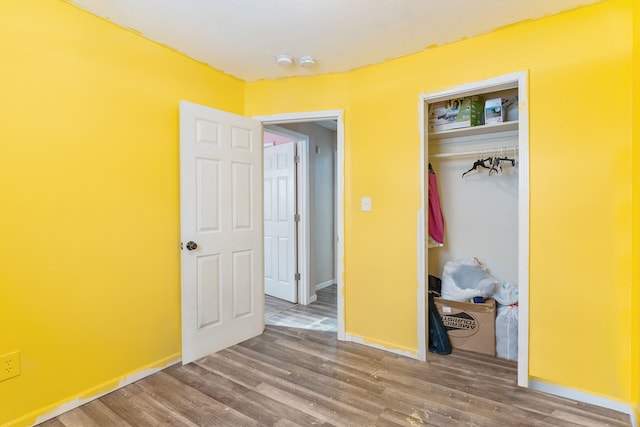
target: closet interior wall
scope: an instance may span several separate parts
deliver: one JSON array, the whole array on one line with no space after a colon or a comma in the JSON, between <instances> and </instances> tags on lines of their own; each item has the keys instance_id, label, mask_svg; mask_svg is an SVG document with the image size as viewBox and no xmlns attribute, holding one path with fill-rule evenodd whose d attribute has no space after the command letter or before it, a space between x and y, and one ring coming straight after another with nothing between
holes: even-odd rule
<instances>
[{"instance_id":1,"label":"closet interior wall","mask_svg":"<svg viewBox=\"0 0 640 427\"><path fill-rule=\"evenodd\" d=\"M428 147L429 160L436 174L437 178L442 210L445 222L444 247L428 248L428 274L441 277L445 263L462 258L475 257L488 268L489 272L500 282L518 283L518 162L513 166L502 161L502 170L497 172L481 168L464 175L473 165L476 160L497 156L518 159L518 129L508 131L469 136L445 136L430 135ZM505 92L499 92L493 95L507 97L517 93L516 89ZM441 155L461 152L468 154L447 156ZM507 120L517 120L517 117L507 117Z\"/></svg>"}]
</instances>

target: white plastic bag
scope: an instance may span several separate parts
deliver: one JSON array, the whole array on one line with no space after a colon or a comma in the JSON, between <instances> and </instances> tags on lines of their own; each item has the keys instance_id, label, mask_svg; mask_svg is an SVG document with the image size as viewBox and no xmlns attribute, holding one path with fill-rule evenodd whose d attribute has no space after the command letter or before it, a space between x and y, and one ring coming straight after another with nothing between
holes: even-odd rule
<instances>
[{"instance_id":1,"label":"white plastic bag","mask_svg":"<svg viewBox=\"0 0 640 427\"><path fill-rule=\"evenodd\" d=\"M507 282L503 282L497 289L493 297L499 304L506 305L516 304L519 300L518 295L518 288L516 284L512 284Z\"/></svg>"},{"instance_id":2,"label":"white plastic bag","mask_svg":"<svg viewBox=\"0 0 640 427\"><path fill-rule=\"evenodd\" d=\"M499 287L493 298L499 303L498 312L496 319L496 353L498 357L514 361L517 360L518 354L518 289L517 285L504 282Z\"/></svg>"},{"instance_id":3,"label":"white plastic bag","mask_svg":"<svg viewBox=\"0 0 640 427\"><path fill-rule=\"evenodd\" d=\"M496 320L496 353L497 357L513 361L517 360L518 354L518 305L499 305Z\"/></svg>"},{"instance_id":4,"label":"white plastic bag","mask_svg":"<svg viewBox=\"0 0 640 427\"><path fill-rule=\"evenodd\" d=\"M457 301L467 301L472 298L481 296L485 298L492 297L499 282L487 272L485 267L474 257L447 262L443 268L442 279L442 298Z\"/></svg>"}]
</instances>

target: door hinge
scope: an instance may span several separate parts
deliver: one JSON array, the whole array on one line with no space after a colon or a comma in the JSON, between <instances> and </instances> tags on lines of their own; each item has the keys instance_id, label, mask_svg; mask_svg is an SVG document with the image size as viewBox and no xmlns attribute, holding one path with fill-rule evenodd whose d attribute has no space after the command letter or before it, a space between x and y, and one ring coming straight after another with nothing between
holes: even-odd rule
<instances>
[{"instance_id":1,"label":"door hinge","mask_svg":"<svg viewBox=\"0 0 640 427\"><path fill-rule=\"evenodd\" d=\"M296 164L300 163L301 160L299 155L295 155L294 157L294 161Z\"/></svg>"},{"instance_id":2,"label":"door hinge","mask_svg":"<svg viewBox=\"0 0 640 427\"><path fill-rule=\"evenodd\" d=\"M298 281L302 278L301 277L300 273L295 273L294 277L296 281Z\"/></svg>"},{"instance_id":3,"label":"door hinge","mask_svg":"<svg viewBox=\"0 0 640 427\"><path fill-rule=\"evenodd\" d=\"M300 214L294 214L294 221L296 222L300 222Z\"/></svg>"}]
</instances>

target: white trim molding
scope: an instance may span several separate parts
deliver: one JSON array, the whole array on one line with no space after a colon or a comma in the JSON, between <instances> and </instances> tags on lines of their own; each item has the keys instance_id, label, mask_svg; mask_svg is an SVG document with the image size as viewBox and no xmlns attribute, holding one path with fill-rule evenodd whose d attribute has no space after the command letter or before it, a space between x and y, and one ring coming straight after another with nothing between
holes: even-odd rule
<instances>
[{"instance_id":1,"label":"white trim molding","mask_svg":"<svg viewBox=\"0 0 640 427\"><path fill-rule=\"evenodd\" d=\"M611 399L591 394L552 384L533 379L528 381L531 389L558 396L609 409L629 415L633 427L638 427L638 420L636 419L634 411L631 405Z\"/></svg>"},{"instance_id":2,"label":"white trim molding","mask_svg":"<svg viewBox=\"0 0 640 427\"><path fill-rule=\"evenodd\" d=\"M349 334L345 334L345 338L344 341L352 342L388 352L413 359L418 359L417 354L414 352L401 350L393 347L387 347L387 346L369 341L361 337Z\"/></svg>"},{"instance_id":3,"label":"white trim molding","mask_svg":"<svg viewBox=\"0 0 640 427\"><path fill-rule=\"evenodd\" d=\"M330 280L316 284L315 287L316 291L323 289L337 283L335 279L332 279Z\"/></svg>"},{"instance_id":4,"label":"white trim molding","mask_svg":"<svg viewBox=\"0 0 640 427\"><path fill-rule=\"evenodd\" d=\"M105 395L134 383L135 382L154 374L166 368L181 362L180 355L171 357L159 362L155 367L151 368L143 369L130 375L122 377L118 381L118 385L105 391L105 389L102 384L78 395L79 396L92 395L86 398L77 397L69 401L55 407L36 416L35 425L42 423L99 398ZM14 420L14 425L22 425L30 415L28 415L20 419ZM111 380L109 383L116 382Z\"/></svg>"}]
</instances>

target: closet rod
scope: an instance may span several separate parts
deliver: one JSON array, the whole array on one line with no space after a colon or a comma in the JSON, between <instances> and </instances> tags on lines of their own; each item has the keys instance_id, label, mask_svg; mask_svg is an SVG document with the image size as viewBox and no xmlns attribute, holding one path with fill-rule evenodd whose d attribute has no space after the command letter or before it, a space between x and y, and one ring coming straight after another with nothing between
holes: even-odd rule
<instances>
[{"instance_id":1,"label":"closet rod","mask_svg":"<svg viewBox=\"0 0 640 427\"><path fill-rule=\"evenodd\" d=\"M484 149L472 151L459 152L443 153L429 155L429 158L439 158L458 157L481 156L488 154L494 153L501 150L506 150L511 151L513 150L518 151L518 146L512 146L510 147L503 147L492 149Z\"/></svg>"}]
</instances>

